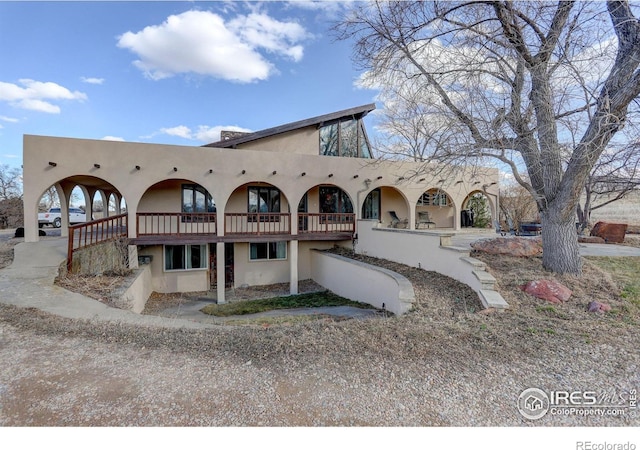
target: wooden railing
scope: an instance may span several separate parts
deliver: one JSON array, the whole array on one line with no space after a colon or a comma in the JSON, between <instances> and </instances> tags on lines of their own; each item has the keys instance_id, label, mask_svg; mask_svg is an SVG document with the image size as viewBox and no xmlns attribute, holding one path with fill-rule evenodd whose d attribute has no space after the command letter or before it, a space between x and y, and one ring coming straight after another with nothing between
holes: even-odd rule
<instances>
[{"instance_id":1,"label":"wooden railing","mask_svg":"<svg viewBox=\"0 0 640 450\"><path fill-rule=\"evenodd\" d=\"M137 213L136 236L161 235L169 235L173 236L188 235L208 235L217 233L217 217L216 213L157 213Z\"/></svg>"},{"instance_id":2,"label":"wooden railing","mask_svg":"<svg viewBox=\"0 0 640 450\"><path fill-rule=\"evenodd\" d=\"M351 213L298 213L298 231L300 234L309 233L355 233L355 214Z\"/></svg>"},{"instance_id":3,"label":"wooden railing","mask_svg":"<svg viewBox=\"0 0 640 450\"><path fill-rule=\"evenodd\" d=\"M73 259L73 253L78 250L98 243L123 237L127 237L127 213L78 224L69 227L67 262L67 269L71 272Z\"/></svg>"},{"instance_id":4,"label":"wooden railing","mask_svg":"<svg viewBox=\"0 0 640 450\"><path fill-rule=\"evenodd\" d=\"M225 235L243 234L254 235L275 235L290 234L291 226L291 213L225 213Z\"/></svg>"}]
</instances>

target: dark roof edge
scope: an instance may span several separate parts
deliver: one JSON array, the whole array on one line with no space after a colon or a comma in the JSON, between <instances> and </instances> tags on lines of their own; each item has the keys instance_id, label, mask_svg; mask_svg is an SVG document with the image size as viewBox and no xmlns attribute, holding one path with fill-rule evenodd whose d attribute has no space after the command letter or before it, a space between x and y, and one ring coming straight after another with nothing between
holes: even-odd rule
<instances>
[{"instance_id":1,"label":"dark roof edge","mask_svg":"<svg viewBox=\"0 0 640 450\"><path fill-rule=\"evenodd\" d=\"M278 126L246 134L237 138L211 143L202 146L205 147L231 148L237 145L291 131L302 128L327 122L345 117L353 116L364 117L367 113L376 109L375 103L368 104L343 110Z\"/></svg>"}]
</instances>

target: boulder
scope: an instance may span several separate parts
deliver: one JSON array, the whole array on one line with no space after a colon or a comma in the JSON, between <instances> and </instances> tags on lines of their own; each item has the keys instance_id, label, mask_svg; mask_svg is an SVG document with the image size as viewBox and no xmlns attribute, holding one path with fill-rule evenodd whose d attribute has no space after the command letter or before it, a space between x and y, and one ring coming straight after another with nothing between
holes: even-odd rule
<instances>
[{"instance_id":1,"label":"boulder","mask_svg":"<svg viewBox=\"0 0 640 450\"><path fill-rule=\"evenodd\" d=\"M542 254L542 239L539 237L532 238L514 237L498 237L500 238L482 239L471 243L471 246L474 250L491 254L498 254L514 256L534 256Z\"/></svg>"},{"instance_id":2,"label":"boulder","mask_svg":"<svg viewBox=\"0 0 640 450\"><path fill-rule=\"evenodd\" d=\"M602 237L596 236L579 236L578 238L578 242L581 243L591 243L602 244L606 243L604 239Z\"/></svg>"},{"instance_id":3,"label":"boulder","mask_svg":"<svg viewBox=\"0 0 640 450\"><path fill-rule=\"evenodd\" d=\"M543 280L537 280L531 281L520 287L523 291L538 298L557 304L566 301L570 298L572 291L565 286L553 280L541 279Z\"/></svg>"},{"instance_id":4,"label":"boulder","mask_svg":"<svg viewBox=\"0 0 640 450\"><path fill-rule=\"evenodd\" d=\"M597 222L591 231L590 235L600 237L604 239L606 243L623 243L626 232L628 224L622 224L602 222Z\"/></svg>"},{"instance_id":5,"label":"boulder","mask_svg":"<svg viewBox=\"0 0 640 450\"><path fill-rule=\"evenodd\" d=\"M593 301L588 304L588 311L591 312L608 312L611 310L611 306L605 303L597 302L599 301Z\"/></svg>"}]
</instances>

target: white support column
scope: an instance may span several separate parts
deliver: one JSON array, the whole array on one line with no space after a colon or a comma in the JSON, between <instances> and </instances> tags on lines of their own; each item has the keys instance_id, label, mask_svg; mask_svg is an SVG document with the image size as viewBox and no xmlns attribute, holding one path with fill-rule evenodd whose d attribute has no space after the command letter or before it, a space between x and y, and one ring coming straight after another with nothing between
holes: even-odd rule
<instances>
[{"instance_id":1,"label":"white support column","mask_svg":"<svg viewBox=\"0 0 640 450\"><path fill-rule=\"evenodd\" d=\"M216 242L216 251L217 289L217 303L222 304L226 303L225 294L226 286L225 247L225 242Z\"/></svg>"},{"instance_id":2,"label":"white support column","mask_svg":"<svg viewBox=\"0 0 640 450\"><path fill-rule=\"evenodd\" d=\"M290 295L297 295L299 291L298 290L298 240L291 240L289 243L289 255L288 255L290 263ZM296 222L296 228L297 226L297 220Z\"/></svg>"}]
</instances>

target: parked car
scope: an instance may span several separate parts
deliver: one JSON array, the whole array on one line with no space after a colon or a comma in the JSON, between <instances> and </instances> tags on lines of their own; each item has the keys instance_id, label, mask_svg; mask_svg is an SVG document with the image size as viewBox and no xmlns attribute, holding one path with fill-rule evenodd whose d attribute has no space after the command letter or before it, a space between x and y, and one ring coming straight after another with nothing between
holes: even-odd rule
<instances>
[{"instance_id":1,"label":"parked car","mask_svg":"<svg viewBox=\"0 0 640 450\"><path fill-rule=\"evenodd\" d=\"M52 208L47 212L38 214L38 220L40 229L45 225L53 226L53 227L57 228L61 227L62 222L61 219L61 210L59 207ZM82 209L78 208L69 208L69 223L73 224L86 222L86 214Z\"/></svg>"}]
</instances>

